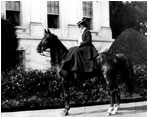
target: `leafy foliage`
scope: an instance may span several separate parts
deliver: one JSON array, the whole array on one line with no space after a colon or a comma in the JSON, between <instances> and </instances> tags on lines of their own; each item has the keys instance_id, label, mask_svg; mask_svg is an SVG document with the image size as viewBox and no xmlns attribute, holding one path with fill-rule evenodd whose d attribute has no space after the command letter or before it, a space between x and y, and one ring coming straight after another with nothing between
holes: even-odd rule
<instances>
[{"instance_id":1,"label":"leafy foliage","mask_svg":"<svg viewBox=\"0 0 148 118\"><path fill-rule=\"evenodd\" d=\"M11 21L7 20L1 19L1 59L2 63L1 64L2 70L10 69L16 66L17 63L16 58L16 50L18 46L18 40L16 36L15 31L16 31L15 26Z\"/></svg>"},{"instance_id":2,"label":"leafy foliage","mask_svg":"<svg viewBox=\"0 0 148 118\"><path fill-rule=\"evenodd\" d=\"M145 35L147 32L147 1L134 1L130 2L116 1L110 1L110 19L111 27L113 34L113 38L117 39L116 38L120 35L120 33L129 28L132 28L136 30Z\"/></svg>"},{"instance_id":3,"label":"leafy foliage","mask_svg":"<svg viewBox=\"0 0 148 118\"><path fill-rule=\"evenodd\" d=\"M136 83L135 87L135 91L138 91L139 92L141 96L146 97L147 95L147 66L145 65L135 65L134 67L135 73Z\"/></svg>"},{"instance_id":4,"label":"leafy foliage","mask_svg":"<svg viewBox=\"0 0 148 118\"><path fill-rule=\"evenodd\" d=\"M43 72L39 70L32 70L26 71L22 69L18 68L17 69L9 71L2 72L1 89L1 99L2 97L1 105L2 111L26 110L33 109L53 108L58 107L64 107L62 84L61 80L57 75L57 71L55 68L51 68L47 71ZM70 103L74 106L90 104L103 103L109 102L109 96L104 79L100 77L101 78L92 78L85 81L78 80L76 81L71 83L70 92ZM136 93L141 95L145 98L146 98L146 94L147 88L146 90L147 83L145 82L146 80L146 68L142 66L135 66L136 78ZM123 95L126 94L126 89L124 85L123 85L119 88L121 88L121 92ZM140 82L140 87L139 85Z\"/></svg>"},{"instance_id":5,"label":"leafy foliage","mask_svg":"<svg viewBox=\"0 0 148 118\"><path fill-rule=\"evenodd\" d=\"M3 89L2 99L8 99L21 98L34 95L45 95L44 91L48 92L47 94L53 97L58 95L55 94L58 93L59 87L57 81L58 81L57 78L56 71L50 70L43 72L38 70L34 70L26 71L22 69L15 69L17 70L12 70L7 72L3 72L2 75L2 91Z\"/></svg>"},{"instance_id":6,"label":"leafy foliage","mask_svg":"<svg viewBox=\"0 0 148 118\"><path fill-rule=\"evenodd\" d=\"M138 64L142 64L142 65L147 63L147 41L146 37L142 34L138 32L133 29L128 29L124 31L123 31L115 41L114 41L109 50L109 52L116 53L122 53L129 57L130 57L131 61L136 65Z\"/></svg>"}]
</instances>

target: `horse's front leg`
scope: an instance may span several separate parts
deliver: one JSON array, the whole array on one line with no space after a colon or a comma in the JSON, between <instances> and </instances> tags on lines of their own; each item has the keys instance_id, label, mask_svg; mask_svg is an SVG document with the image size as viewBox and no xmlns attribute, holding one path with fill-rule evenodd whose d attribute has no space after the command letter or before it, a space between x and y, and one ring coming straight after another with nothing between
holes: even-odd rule
<instances>
[{"instance_id":1,"label":"horse's front leg","mask_svg":"<svg viewBox=\"0 0 148 118\"><path fill-rule=\"evenodd\" d=\"M63 78L62 82L64 94L64 98L65 106L64 110L62 111L62 115L65 116L69 114L68 112L70 108L69 97L69 83L68 79L64 78Z\"/></svg>"}]
</instances>

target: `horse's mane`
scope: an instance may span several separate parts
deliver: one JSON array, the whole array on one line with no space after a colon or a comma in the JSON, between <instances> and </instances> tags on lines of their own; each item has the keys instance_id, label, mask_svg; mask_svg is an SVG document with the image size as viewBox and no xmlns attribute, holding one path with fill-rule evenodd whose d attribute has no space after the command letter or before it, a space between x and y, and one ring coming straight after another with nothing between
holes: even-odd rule
<instances>
[{"instance_id":1,"label":"horse's mane","mask_svg":"<svg viewBox=\"0 0 148 118\"><path fill-rule=\"evenodd\" d=\"M68 52L68 50L58 38L55 34L51 34L54 42L53 44L54 44L50 50L51 58L51 65L53 66L60 65L65 56Z\"/></svg>"}]
</instances>

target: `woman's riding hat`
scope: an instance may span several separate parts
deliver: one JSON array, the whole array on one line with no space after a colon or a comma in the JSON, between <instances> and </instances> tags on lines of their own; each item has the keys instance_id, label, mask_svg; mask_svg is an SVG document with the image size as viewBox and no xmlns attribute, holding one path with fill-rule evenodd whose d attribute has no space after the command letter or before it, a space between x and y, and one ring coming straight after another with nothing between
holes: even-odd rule
<instances>
[{"instance_id":1,"label":"woman's riding hat","mask_svg":"<svg viewBox=\"0 0 148 118\"><path fill-rule=\"evenodd\" d=\"M76 24L79 26L82 24L86 25L86 20L88 19L84 18Z\"/></svg>"}]
</instances>

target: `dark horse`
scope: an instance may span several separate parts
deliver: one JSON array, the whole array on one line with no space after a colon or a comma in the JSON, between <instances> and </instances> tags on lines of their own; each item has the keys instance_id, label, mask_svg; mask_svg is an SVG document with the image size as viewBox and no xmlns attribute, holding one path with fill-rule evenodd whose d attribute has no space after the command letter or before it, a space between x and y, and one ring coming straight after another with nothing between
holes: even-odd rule
<instances>
[{"instance_id":1,"label":"dark horse","mask_svg":"<svg viewBox=\"0 0 148 118\"><path fill-rule=\"evenodd\" d=\"M109 115L117 113L117 111L119 107L119 101L120 97L119 88L119 84L120 82L124 82L128 89L128 93L132 93L134 86L134 74L133 67L129 58L122 54L111 54L107 52L105 52L98 54L98 55L95 59L95 68L93 72L91 73L78 73L81 75L90 75L86 77L99 77L101 74L102 76L106 82L107 87L109 91L109 93L111 97L110 103L111 105L109 109L108 108L108 113ZM68 53L68 50L62 43L58 38L56 35L52 34L49 30L47 32L45 29L45 34L43 38L39 44L37 48L37 52L45 56L44 52L48 49L50 49L51 58L51 62L55 65L60 68L61 65L65 58L67 53ZM62 82L64 93L65 104L65 108L62 112L62 115L68 115L68 112L70 108L69 97L69 84L73 77L74 78L78 76L75 76L75 72L73 72L69 70L68 72L61 69L60 72L61 72L60 77L62 78Z\"/></svg>"}]
</instances>

